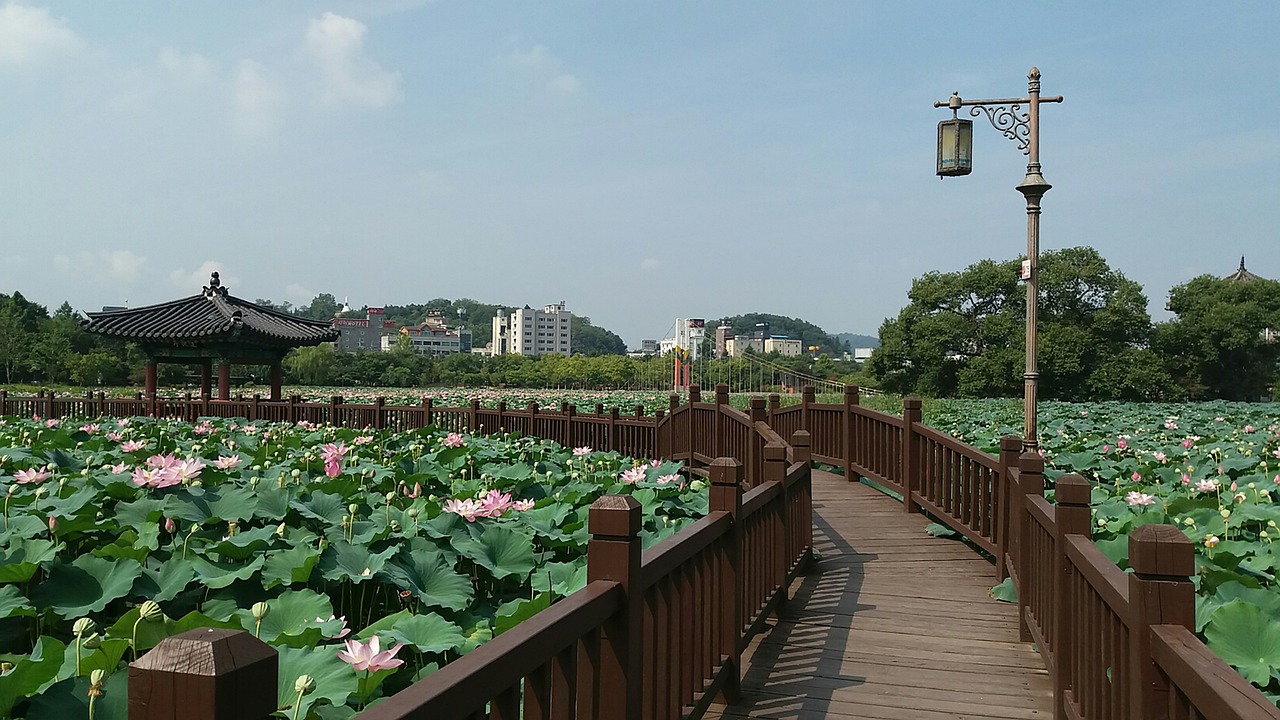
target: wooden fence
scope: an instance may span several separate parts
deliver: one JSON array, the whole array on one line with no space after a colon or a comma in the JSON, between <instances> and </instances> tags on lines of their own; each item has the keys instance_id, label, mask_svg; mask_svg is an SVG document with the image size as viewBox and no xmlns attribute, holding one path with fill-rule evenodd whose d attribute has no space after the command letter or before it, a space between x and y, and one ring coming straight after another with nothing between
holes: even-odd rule
<instances>
[{"instance_id":1,"label":"wooden fence","mask_svg":"<svg viewBox=\"0 0 1280 720\"><path fill-rule=\"evenodd\" d=\"M776 398L755 398L746 414L728 407L725 387L707 404L695 385L686 405L676 400L653 416L624 416L597 406L594 412L491 409L386 406L296 402L72 398L0 398L0 414L63 416L142 414L188 418L211 415L401 428L431 425L456 430L509 430L636 455L677 459L713 481L709 516L642 554L632 529L636 510L618 497L603 499L590 517L589 586L360 717L364 720L453 717L519 718L553 717L672 718L692 715L718 694L731 698L739 671L736 655L771 610L786 599L786 586L811 548L809 457L900 493L906 512L925 511L995 558L996 577L1010 577L1018 593L1020 634L1037 645L1055 682L1056 717L1083 720L1186 718L1280 720L1276 707L1194 636L1194 547L1178 527L1145 525L1129 536L1131 574L1119 569L1090 539L1089 483L1076 475L1058 479L1052 504L1045 497L1042 458L1021 452L1019 438L1003 437L997 459L921 423L919 399L906 398L901 418L860 407L858 388L848 386L841 404L817 404L812 388L805 388L801 404L781 409ZM177 717L143 712L132 718ZM197 717L255 717L246 714Z\"/></svg>"}]
</instances>

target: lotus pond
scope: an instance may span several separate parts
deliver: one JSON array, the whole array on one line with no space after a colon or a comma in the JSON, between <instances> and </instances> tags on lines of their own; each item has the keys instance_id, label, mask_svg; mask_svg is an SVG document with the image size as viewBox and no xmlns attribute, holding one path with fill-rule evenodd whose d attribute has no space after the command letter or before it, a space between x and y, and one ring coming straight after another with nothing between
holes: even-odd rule
<instances>
[{"instance_id":1,"label":"lotus pond","mask_svg":"<svg viewBox=\"0 0 1280 720\"><path fill-rule=\"evenodd\" d=\"M1197 590L1196 628L1210 647L1275 701L1280 700L1280 590L1280 529L1280 404L1211 402L1178 404L1089 403L1044 403L1040 405L1040 437L1049 481L1067 473L1079 473L1093 483L1094 542L1121 567L1127 567L1127 534L1143 523L1177 524L1197 545ZM1003 401L932 401L926 408L925 422L995 454L1000 436L1022 433L1022 404Z\"/></svg>"},{"instance_id":2,"label":"lotus pond","mask_svg":"<svg viewBox=\"0 0 1280 720\"><path fill-rule=\"evenodd\" d=\"M700 482L686 483L679 466L511 436L464 436L427 430L398 433L213 419L196 424L142 419L71 421L0 419L0 490L4 496L0 556L0 718L125 720L127 663L168 636L196 627L229 627L250 631L280 651L280 717L345 720L584 585L587 507L603 493L631 493L645 508L644 544L664 539L706 512L707 495Z\"/></svg>"}]
</instances>

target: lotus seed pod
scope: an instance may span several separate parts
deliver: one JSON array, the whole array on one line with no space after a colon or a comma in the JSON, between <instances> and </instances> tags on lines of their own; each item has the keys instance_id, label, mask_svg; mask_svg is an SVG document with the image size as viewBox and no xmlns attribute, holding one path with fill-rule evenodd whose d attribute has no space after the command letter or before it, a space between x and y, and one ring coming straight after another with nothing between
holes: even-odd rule
<instances>
[{"instance_id":1,"label":"lotus seed pod","mask_svg":"<svg viewBox=\"0 0 1280 720\"><path fill-rule=\"evenodd\" d=\"M301 473L299 469L293 469L291 472L291 477L296 478L300 477ZM305 677L309 677L307 676L302 676Z\"/></svg>"},{"instance_id":2,"label":"lotus seed pod","mask_svg":"<svg viewBox=\"0 0 1280 720\"><path fill-rule=\"evenodd\" d=\"M83 640L83 647L90 649L96 649L100 647L102 638L98 633L94 632Z\"/></svg>"},{"instance_id":3,"label":"lotus seed pod","mask_svg":"<svg viewBox=\"0 0 1280 720\"><path fill-rule=\"evenodd\" d=\"M256 602L251 608L252 616L257 620L263 620L270 612L270 606L265 602Z\"/></svg>"},{"instance_id":4,"label":"lotus seed pod","mask_svg":"<svg viewBox=\"0 0 1280 720\"><path fill-rule=\"evenodd\" d=\"M1220 512L1221 517L1225 519L1229 518L1231 513L1230 510L1224 508Z\"/></svg>"},{"instance_id":5,"label":"lotus seed pod","mask_svg":"<svg viewBox=\"0 0 1280 720\"><path fill-rule=\"evenodd\" d=\"M348 505L348 510L350 515L355 515L358 510L358 505L353 503Z\"/></svg>"},{"instance_id":6,"label":"lotus seed pod","mask_svg":"<svg viewBox=\"0 0 1280 720\"><path fill-rule=\"evenodd\" d=\"M106 674L104 670L100 668L97 668L92 671L90 675L91 684L100 686L106 678Z\"/></svg>"},{"instance_id":7,"label":"lotus seed pod","mask_svg":"<svg viewBox=\"0 0 1280 720\"><path fill-rule=\"evenodd\" d=\"M416 520L420 513L420 509L417 507L411 507L407 513L411 519Z\"/></svg>"},{"instance_id":8,"label":"lotus seed pod","mask_svg":"<svg viewBox=\"0 0 1280 720\"><path fill-rule=\"evenodd\" d=\"M13 663L7 662L0 662L0 675L8 674L14 667Z\"/></svg>"},{"instance_id":9,"label":"lotus seed pod","mask_svg":"<svg viewBox=\"0 0 1280 720\"><path fill-rule=\"evenodd\" d=\"M294 688L296 692L302 695L306 695L314 691L316 684L315 679L309 675L303 674L296 679Z\"/></svg>"},{"instance_id":10,"label":"lotus seed pod","mask_svg":"<svg viewBox=\"0 0 1280 720\"><path fill-rule=\"evenodd\" d=\"M76 638L82 639L88 634L94 631L96 624L92 619L86 617L76 620L73 626L73 632Z\"/></svg>"},{"instance_id":11,"label":"lotus seed pod","mask_svg":"<svg viewBox=\"0 0 1280 720\"><path fill-rule=\"evenodd\" d=\"M202 487L202 481L197 479L190 482L190 487L196 488L201 487Z\"/></svg>"},{"instance_id":12,"label":"lotus seed pod","mask_svg":"<svg viewBox=\"0 0 1280 720\"><path fill-rule=\"evenodd\" d=\"M147 600L139 606L139 617L144 620L150 620L159 619L162 615L162 611L159 605L155 601Z\"/></svg>"},{"instance_id":13,"label":"lotus seed pod","mask_svg":"<svg viewBox=\"0 0 1280 720\"><path fill-rule=\"evenodd\" d=\"M390 503L394 501L396 494L394 491L391 491L386 493L385 497L387 502Z\"/></svg>"}]
</instances>

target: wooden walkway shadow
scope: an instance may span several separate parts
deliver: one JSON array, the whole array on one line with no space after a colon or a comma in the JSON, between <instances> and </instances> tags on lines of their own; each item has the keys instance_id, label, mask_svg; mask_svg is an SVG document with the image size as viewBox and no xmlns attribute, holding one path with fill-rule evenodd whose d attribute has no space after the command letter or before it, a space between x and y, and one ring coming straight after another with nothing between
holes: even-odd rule
<instances>
[{"instance_id":1,"label":"wooden walkway shadow","mask_svg":"<svg viewBox=\"0 0 1280 720\"><path fill-rule=\"evenodd\" d=\"M813 474L814 544L822 558L808 575L797 578L790 601L771 630L756 637L745 654L741 701L731 706L713 706L706 718L767 718L778 720L832 717L920 720L951 718L1051 719L1052 683L1036 650L1017 639L1016 606L992 600L987 591L994 582L993 566L962 543L926 535L927 517L903 513L902 504L861 483L850 483L840 476L817 470Z\"/></svg>"}]
</instances>

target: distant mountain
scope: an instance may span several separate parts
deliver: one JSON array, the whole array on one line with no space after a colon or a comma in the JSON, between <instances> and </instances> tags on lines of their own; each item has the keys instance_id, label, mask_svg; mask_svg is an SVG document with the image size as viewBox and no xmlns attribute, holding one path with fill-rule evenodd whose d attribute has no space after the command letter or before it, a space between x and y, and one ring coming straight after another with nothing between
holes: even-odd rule
<instances>
[{"instance_id":1,"label":"distant mountain","mask_svg":"<svg viewBox=\"0 0 1280 720\"><path fill-rule=\"evenodd\" d=\"M848 344L851 350L854 348L878 348L880 344L878 337L852 333L839 333L832 336Z\"/></svg>"},{"instance_id":2,"label":"distant mountain","mask_svg":"<svg viewBox=\"0 0 1280 720\"><path fill-rule=\"evenodd\" d=\"M725 324L732 328L732 334L744 334L753 332L760 323L768 324L771 335L801 340L802 348L818 345L821 352L836 355L850 350L837 337L829 335L820 327L801 319L763 313L749 313L720 319L707 323L708 334L714 334L714 328Z\"/></svg>"}]
</instances>

